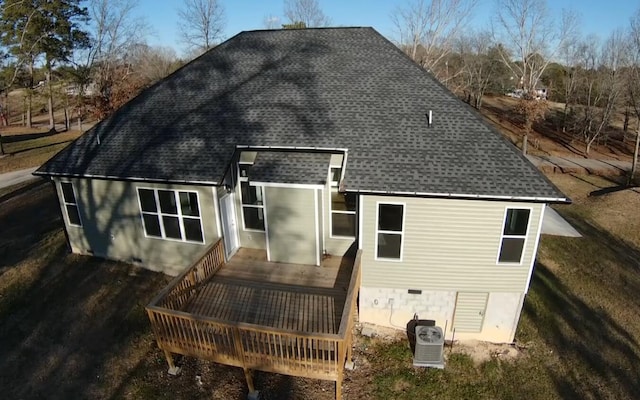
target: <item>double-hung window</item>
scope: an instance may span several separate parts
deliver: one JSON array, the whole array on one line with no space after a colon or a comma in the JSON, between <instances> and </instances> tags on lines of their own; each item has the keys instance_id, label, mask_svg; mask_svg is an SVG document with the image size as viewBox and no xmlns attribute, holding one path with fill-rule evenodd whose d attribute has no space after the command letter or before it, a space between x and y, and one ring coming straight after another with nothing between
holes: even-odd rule
<instances>
[{"instance_id":1,"label":"double-hung window","mask_svg":"<svg viewBox=\"0 0 640 400\"><path fill-rule=\"evenodd\" d=\"M329 172L330 178L330 194L331 192L330 207L331 237L355 238L356 234L356 195L352 193L341 193L338 191L339 183L342 171L341 167L331 167Z\"/></svg>"},{"instance_id":2,"label":"double-hung window","mask_svg":"<svg viewBox=\"0 0 640 400\"><path fill-rule=\"evenodd\" d=\"M77 226L82 227L82 222L80 216L79 209L75 194L74 188L72 183L68 182L61 182L60 185L64 204L65 212L66 212L68 225L73 226Z\"/></svg>"},{"instance_id":3,"label":"double-hung window","mask_svg":"<svg viewBox=\"0 0 640 400\"><path fill-rule=\"evenodd\" d=\"M338 192L337 188L331 188L331 237L341 237L354 238L356 235L356 220L357 196L353 193L342 193Z\"/></svg>"},{"instance_id":4,"label":"double-hung window","mask_svg":"<svg viewBox=\"0 0 640 400\"><path fill-rule=\"evenodd\" d=\"M527 234L531 209L506 208L504 225L501 237L501 242L498 260L499 263L514 263L521 264Z\"/></svg>"},{"instance_id":5,"label":"double-hung window","mask_svg":"<svg viewBox=\"0 0 640 400\"><path fill-rule=\"evenodd\" d=\"M146 236L190 242L204 243L202 221L197 192L138 188L138 194L144 229Z\"/></svg>"},{"instance_id":6,"label":"double-hung window","mask_svg":"<svg viewBox=\"0 0 640 400\"><path fill-rule=\"evenodd\" d=\"M262 186L251 186L249 182L248 176L252 166L252 163L241 162L239 165L239 173L240 191L242 207L243 223L245 230L253 230L264 231L264 213L263 190Z\"/></svg>"},{"instance_id":7,"label":"double-hung window","mask_svg":"<svg viewBox=\"0 0 640 400\"><path fill-rule=\"evenodd\" d=\"M377 212L376 241L376 259L402 260L402 253L404 230L404 204L392 203L378 203Z\"/></svg>"}]
</instances>

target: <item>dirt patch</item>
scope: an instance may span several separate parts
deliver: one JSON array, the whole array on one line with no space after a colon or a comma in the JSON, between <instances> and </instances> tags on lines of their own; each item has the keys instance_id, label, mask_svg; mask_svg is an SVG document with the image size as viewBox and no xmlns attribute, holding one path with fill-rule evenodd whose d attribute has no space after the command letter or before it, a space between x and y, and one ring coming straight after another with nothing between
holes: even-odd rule
<instances>
[{"instance_id":1,"label":"dirt patch","mask_svg":"<svg viewBox=\"0 0 640 400\"><path fill-rule=\"evenodd\" d=\"M515 360L522 355L521 351L513 344L496 344L473 340L468 341L462 341L454 343L452 347L452 352L469 355L477 366L495 358L500 360L511 361Z\"/></svg>"}]
</instances>

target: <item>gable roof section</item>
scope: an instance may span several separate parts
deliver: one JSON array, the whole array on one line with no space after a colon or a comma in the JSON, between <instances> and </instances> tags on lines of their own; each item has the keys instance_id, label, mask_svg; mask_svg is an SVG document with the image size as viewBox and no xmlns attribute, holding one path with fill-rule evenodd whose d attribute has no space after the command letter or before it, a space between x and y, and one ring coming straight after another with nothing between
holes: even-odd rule
<instances>
[{"instance_id":1,"label":"gable roof section","mask_svg":"<svg viewBox=\"0 0 640 400\"><path fill-rule=\"evenodd\" d=\"M237 147L348 149L348 156L343 187L348 191L410 193L440 196L520 199L563 202L566 198L513 146L484 122L477 114L402 53L398 48L370 27L242 32L193 61L145 91L89 131L41 167L35 174L220 184ZM433 111L433 125L429 127L427 121L428 110Z\"/></svg>"},{"instance_id":2,"label":"gable roof section","mask_svg":"<svg viewBox=\"0 0 640 400\"><path fill-rule=\"evenodd\" d=\"M322 185L326 183L327 179L331 155L327 153L278 152L272 151L266 151L264 152L258 152L256 158L248 175L250 181L265 183L276 183L306 185Z\"/></svg>"}]
</instances>

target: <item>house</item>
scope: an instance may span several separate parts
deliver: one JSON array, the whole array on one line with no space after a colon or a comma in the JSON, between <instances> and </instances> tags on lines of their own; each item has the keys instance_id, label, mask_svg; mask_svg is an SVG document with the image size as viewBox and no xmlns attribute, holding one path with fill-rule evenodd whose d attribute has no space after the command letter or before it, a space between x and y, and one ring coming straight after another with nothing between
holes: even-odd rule
<instances>
[{"instance_id":1,"label":"house","mask_svg":"<svg viewBox=\"0 0 640 400\"><path fill-rule=\"evenodd\" d=\"M250 368L295 374L321 359L332 379L341 380L341 363L351 352L342 335L348 330L357 297L360 321L403 329L412 318L434 319L450 338L512 342L531 278L545 205L569 201L511 144L393 44L370 27L241 32L149 88L67 147L35 172L55 181L72 251L139 264L180 278L157 298L149 308L160 343L172 365L170 353L179 352ZM207 301L251 303L258 307L273 300L276 290L264 295L275 284L303 287L272 307L297 308L299 315L245 313L226 326L231 311L213 315L201 289L213 274L224 274L216 285L227 285ZM345 281L324 287L305 274L323 273L326 263L348 258L346 273L335 270ZM330 302L329 313L340 312L333 327L314 328L295 324L296 318L310 318L328 309L317 300ZM263 269L257 274L266 281L248 288L257 297L228 299L234 289L247 282L253 264ZM279 347L287 357L267 367L266 357ZM306 306L289 300L317 291L317 295ZM188 333L179 337L166 326L168 317ZM258 336L271 343L259 351L251 344ZM225 333L239 342L232 348L222 346ZM187 319L188 314L209 313L210 318ZM309 334L295 337L296 326ZM308 339L320 329L325 335Z\"/></svg>"}]
</instances>

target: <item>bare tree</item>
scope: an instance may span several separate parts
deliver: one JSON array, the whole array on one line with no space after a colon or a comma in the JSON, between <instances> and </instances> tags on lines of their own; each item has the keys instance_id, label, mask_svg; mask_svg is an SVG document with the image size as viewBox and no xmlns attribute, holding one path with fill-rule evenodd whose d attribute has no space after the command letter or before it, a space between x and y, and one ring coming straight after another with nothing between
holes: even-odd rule
<instances>
[{"instance_id":1,"label":"bare tree","mask_svg":"<svg viewBox=\"0 0 640 400\"><path fill-rule=\"evenodd\" d=\"M428 70L438 76L438 72L435 67L450 53L456 39L464 28L479 0L411 0L403 6L397 8L391 16L396 32L398 43L412 59Z\"/></svg>"},{"instance_id":2,"label":"bare tree","mask_svg":"<svg viewBox=\"0 0 640 400\"><path fill-rule=\"evenodd\" d=\"M130 61L141 80L147 84L151 84L164 78L177 69L181 64L174 50L169 47L156 47L142 44L137 46L132 53Z\"/></svg>"},{"instance_id":3,"label":"bare tree","mask_svg":"<svg viewBox=\"0 0 640 400\"><path fill-rule=\"evenodd\" d=\"M92 37L92 45L89 51L84 54L84 60L77 63L83 73L91 76L79 78L79 87L80 93L78 98L82 99L87 85L95 83L98 93L98 100L96 104L96 117L102 118L109 114L116 108L120 101L114 101L114 97L120 91L113 88L127 84L127 79L131 72L128 57L137 45L144 42L149 28L143 19L135 17L135 9L138 5L137 0L91 0L89 7L89 12L92 23L90 32ZM84 106L78 110L78 123L81 131L81 119Z\"/></svg>"},{"instance_id":4,"label":"bare tree","mask_svg":"<svg viewBox=\"0 0 640 400\"><path fill-rule=\"evenodd\" d=\"M571 36L577 25L577 17L575 13L563 12L561 20L557 21L552 14L548 13L545 0L496 0L496 16L498 28L496 32L496 40L504 44L504 51L501 56L503 62L512 73L519 81L523 94L521 102L537 102L535 91L539 81L551 61L555 59L559 51ZM524 123L524 132L522 146L523 154L527 152L528 137L534 118L544 117L544 111L540 112L546 106L531 104L518 104L517 109L523 113Z\"/></svg>"},{"instance_id":5,"label":"bare tree","mask_svg":"<svg viewBox=\"0 0 640 400\"><path fill-rule=\"evenodd\" d=\"M264 28L269 29L276 29L280 27L280 18L276 16L272 15L266 15L263 20L263 24Z\"/></svg>"},{"instance_id":6,"label":"bare tree","mask_svg":"<svg viewBox=\"0 0 640 400\"><path fill-rule=\"evenodd\" d=\"M640 8L631 19L630 23L629 44L629 49L630 63L627 83L629 102L638 121L631 172L628 181L629 185L633 181L637 168L640 143Z\"/></svg>"},{"instance_id":7,"label":"bare tree","mask_svg":"<svg viewBox=\"0 0 640 400\"><path fill-rule=\"evenodd\" d=\"M609 36L601 50L601 62L599 70L600 90L603 101L599 110L599 119L597 124L594 129L585 136L586 148L585 153L589 155L591 145L602 136L605 131L609 126L612 117L617 107L624 88L624 76L623 71L626 66L627 60L628 45L624 33L620 30L616 30Z\"/></svg>"},{"instance_id":8,"label":"bare tree","mask_svg":"<svg viewBox=\"0 0 640 400\"><path fill-rule=\"evenodd\" d=\"M457 52L460 56L462 60L462 74L464 81L464 87L463 91L466 92L466 101L478 109L481 107L484 94L491 84L499 80L498 76L504 68L500 63L496 63L494 58L497 51L492 40L491 33L486 31L480 32L472 32L460 37L457 41Z\"/></svg>"},{"instance_id":9,"label":"bare tree","mask_svg":"<svg viewBox=\"0 0 640 400\"><path fill-rule=\"evenodd\" d=\"M312 27L322 27L331 25L331 20L321 9L317 0L285 0L284 7L284 16L288 19L289 25L300 23L309 28Z\"/></svg>"},{"instance_id":10,"label":"bare tree","mask_svg":"<svg viewBox=\"0 0 640 400\"><path fill-rule=\"evenodd\" d=\"M563 64L564 68L563 90L565 103L563 108L562 127L562 131L566 133L569 116L572 107L576 101L576 93L578 80L582 69L577 67L581 53L584 52L584 42L580 41L577 34L573 39L567 40L561 48L559 54Z\"/></svg>"},{"instance_id":11,"label":"bare tree","mask_svg":"<svg viewBox=\"0 0 640 400\"><path fill-rule=\"evenodd\" d=\"M219 0L183 0L183 6L178 10L179 28L183 41L188 47L200 49L203 52L213 47L221 37L225 24L224 10Z\"/></svg>"}]
</instances>

